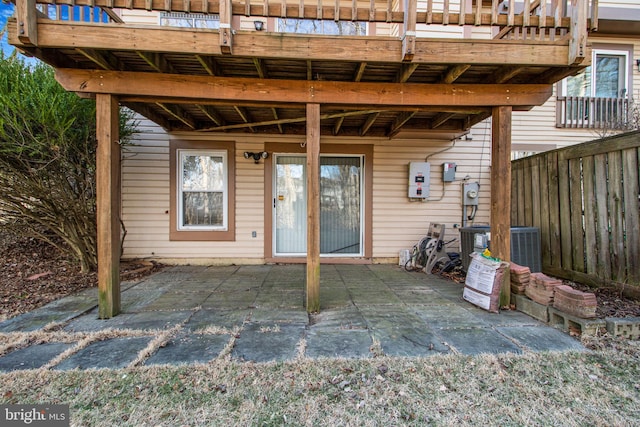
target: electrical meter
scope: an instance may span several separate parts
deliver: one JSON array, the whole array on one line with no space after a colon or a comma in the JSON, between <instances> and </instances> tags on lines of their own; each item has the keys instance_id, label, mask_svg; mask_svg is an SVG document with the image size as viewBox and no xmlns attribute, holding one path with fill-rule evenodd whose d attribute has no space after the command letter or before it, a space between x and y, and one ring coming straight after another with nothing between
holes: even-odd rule
<instances>
[{"instance_id":1,"label":"electrical meter","mask_svg":"<svg viewBox=\"0 0 640 427\"><path fill-rule=\"evenodd\" d=\"M429 197L429 192L430 186L429 182L430 170L430 163L426 162L411 162L409 165L409 184L408 197L412 199L425 199Z\"/></svg>"}]
</instances>

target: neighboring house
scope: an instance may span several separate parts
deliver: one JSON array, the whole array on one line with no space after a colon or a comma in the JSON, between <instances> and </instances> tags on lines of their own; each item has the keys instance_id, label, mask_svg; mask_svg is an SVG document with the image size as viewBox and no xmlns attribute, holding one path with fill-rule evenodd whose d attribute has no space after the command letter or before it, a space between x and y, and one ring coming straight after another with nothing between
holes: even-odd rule
<instances>
[{"instance_id":1,"label":"neighboring house","mask_svg":"<svg viewBox=\"0 0 640 427\"><path fill-rule=\"evenodd\" d=\"M95 25L99 15L70 16L67 6L40 8L60 23L37 17L28 0L16 0L18 18L9 25L10 43L58 68L57 78L66 89L97 98L100 139L113 139L113 106L119 103L139 112L140 131L131 147L104 146L97 163L103 167L99 205L105 213L98 229L103 252L100 285L107 301L101 301L101 317L117 314L117 241L121 220L127 230L123 258L151 258L167 262L219 264L281 262L307 262L307 293L318 279L313 267L319 262L366 263L397 263L399 250L410 248L426 233L429 223L445 223L445 241L457 237L456 227L491 223L496 251L508 257L509 201L509 162L511 151L538 151L591 139L597 130L556 128L556 93L569 96L598 96L606 92L591 91L587 76L600 76L599 62L616 59L621 72L615 92L623 99L632 93L639 39L589 34L595 50L586 45L587 31L596 29L596 0L548 1L430 1L276 2L250 1L194 2L178 0L162 2L114 0L75 0L74 4L104 7L107 23ZM574 122L591 116L601 105L588 101L563 118ZM477 198L465 198L465 184L480 184ZM638 6L612 3L627 16L635 16ZM593 54L597 72L584 71ZM600 15L604 26L619 15L605 15Z\"/></svg>"}]
</instances>

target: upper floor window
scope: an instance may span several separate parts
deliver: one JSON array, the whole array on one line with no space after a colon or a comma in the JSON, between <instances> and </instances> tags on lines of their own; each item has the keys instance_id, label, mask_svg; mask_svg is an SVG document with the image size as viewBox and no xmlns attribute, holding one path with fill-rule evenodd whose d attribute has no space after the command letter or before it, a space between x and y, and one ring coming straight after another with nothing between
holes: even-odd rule
<instances>
[{"instance_id":1,"label":"upper floor window","mask_svg":"<svg viewBox=\"0 0 640 427\"><path fill-rule=\"evenodd\" d=\"M557 127L587 128L613 130L624 130L629 126L631 114L629 95L631 91L629 79L629 63L631 55L631 48L627 49L622 48L593 48L591 65L578 75L569 77L562 81L556 105Z\"/></svg>"},{"instance_id":2,"label":"upper floor window","mask_svg":"<svg viewBox=\"0 0 640 427\"><path fill-rule=\"evenodd\" d=\"M306 34L335 35L346 35L350 36L357 35L366 35L366 23L362 22L348 21L321 20L282 18L278 20L278 32Z\"/></svg>"},{"instance_id":3,"label":"upper floor window","mask_svg":"<svg viewBox=\"0 0 640 427\"><path fill-rule=\"evenodd\" d=\"M160 17L160 25L166 26L194 28L219 29L219 15L172 12L161 12Z\"/></svg>"},{"instance_id":4,"label":"upper floor window","mask_svg":"<svg viewBox=\"0 0 640 427\"><path fill-rule=\"evenodd\" d=\"M629 51L613 50L606 50L594 49L593 52L592 64L584 70L581 74L567 78L564 83L564 95L568 96L585 97L612 98L624 98L628 95L627 79L628 61Z\"/></svg>"}]
</instances>

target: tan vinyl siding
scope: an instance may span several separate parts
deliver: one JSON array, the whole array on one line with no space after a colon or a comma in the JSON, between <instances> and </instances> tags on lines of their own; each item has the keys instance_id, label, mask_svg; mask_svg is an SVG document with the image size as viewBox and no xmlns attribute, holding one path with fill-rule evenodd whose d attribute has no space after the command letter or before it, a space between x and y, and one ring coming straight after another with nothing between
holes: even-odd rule
<instances>
[{"instance_id":1,"label":"tan vinyl siding","mask_svg":"<svg viewBox=\"0 0 640 427\"><path fill-rule=\"evenodd\" d=\"M140 127L141 132L123 156L122 216L127 232L124 248L124 258L143 257L180 262L229 263L233 262L246 263L264 262L265 209L264 200L264 166L243 158L244 151L262 151L266 141L300 144L300 138L291 136L273 137L228 134L216 136L186 134L171 136L178 139L236 141L236 240L231 242L186 242L169 240L169 136L143 118ZM458 141L455 147L439 154L435 153L451 146L451 142L410 139L401 140L345 138L323 138L322 144L374 144L372 235L365 238L373 238L373 262L395 262L400 249L412 247L426 232L430 222L441 222L447 224L446 240L458 236L453 224L462 224L461 181L465 176L481 182L480 207L475 219L475 224L488 224L490 140L479 137L471 141ZM408 198L408 164L412 161L422 161L430 154L431 171L430 182L431 201L411 202ZM440 201L443 189L441 164L445 162L457 162L456 182L446 184L446 192ZM252 231L256 231L257 238L251 237Z\"/></svg>"}]
</instances>

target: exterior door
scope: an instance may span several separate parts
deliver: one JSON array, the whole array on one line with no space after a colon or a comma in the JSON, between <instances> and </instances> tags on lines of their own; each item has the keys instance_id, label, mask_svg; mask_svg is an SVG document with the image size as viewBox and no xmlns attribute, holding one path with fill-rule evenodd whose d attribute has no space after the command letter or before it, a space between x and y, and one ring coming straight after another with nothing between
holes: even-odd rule
<instances>
[{"instance_id":1,"label":"exterior door","mask_svg":"<svg viewBox=\"0 0 640 427\"><path fill-rule=\"evenodd\" d=\"M352 156L322 155L320 163L320 206L321 210L320 233L321 256L363 256L363 215L362 186L363 160L362 156ZM306 155L276 155L275 161L274 228L274 255L279 256L306 256L306 205L307 201L306 174Z\"/></svg>"}]
</instances>

